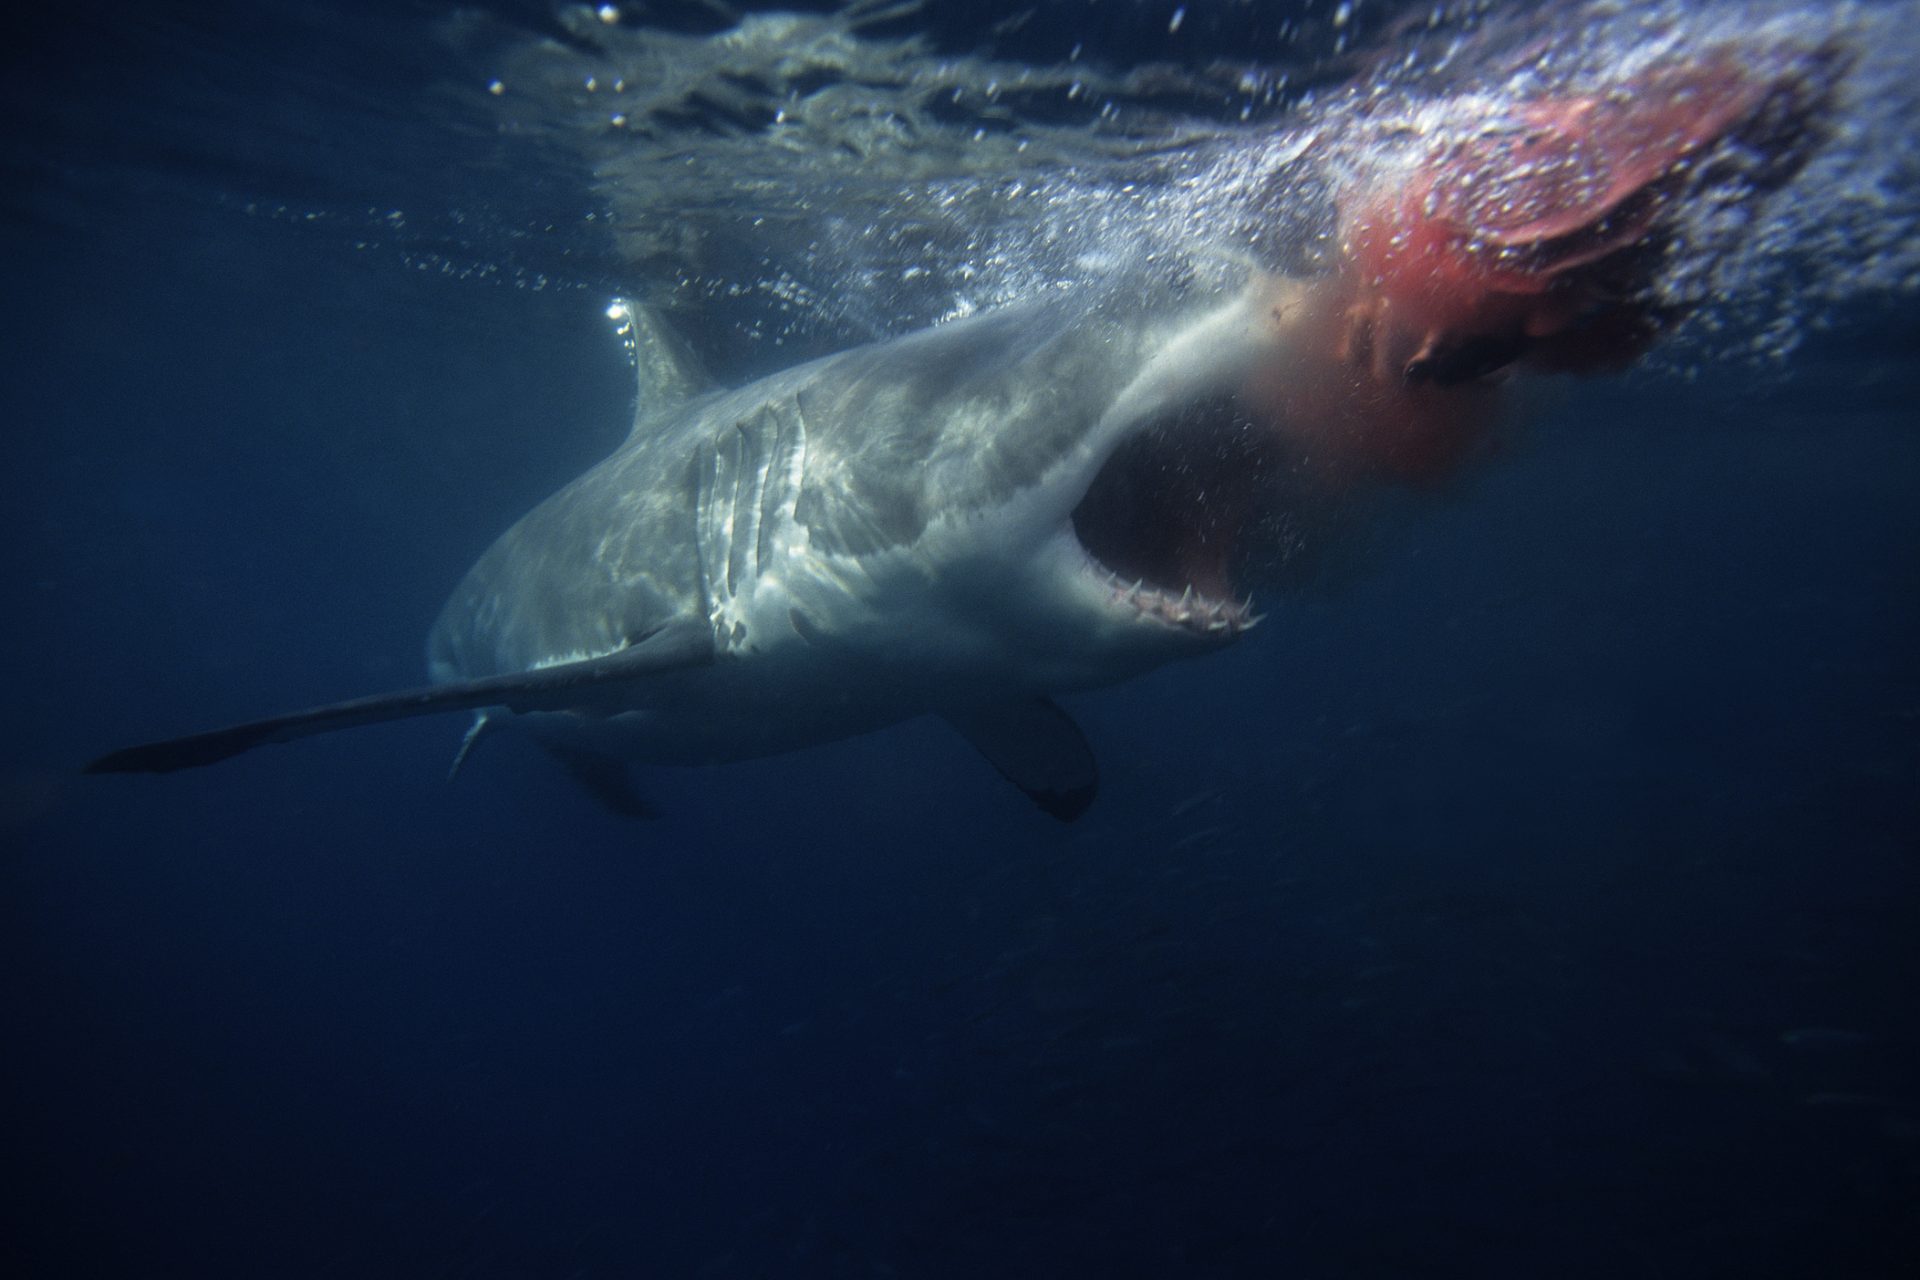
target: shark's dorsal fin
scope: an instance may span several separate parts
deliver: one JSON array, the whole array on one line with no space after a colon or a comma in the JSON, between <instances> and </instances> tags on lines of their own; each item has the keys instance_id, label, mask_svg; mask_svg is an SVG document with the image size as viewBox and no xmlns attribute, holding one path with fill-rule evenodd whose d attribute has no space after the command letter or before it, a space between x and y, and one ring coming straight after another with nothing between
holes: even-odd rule
<instances>
[{"instance_id":1,"label":"shark's dorsal fin","mask_svg":"<svg viewBox=\"0 0 1920 1280\"><path fill-rule=\"evenodd\" d=\"M637 390L635 430L712 389L713 383L694 351L651 305L620 297L608 307L608 316L616 321L634 364Z\"/></svg>"},{"instance_id":2,"label":"shark's dorsal fin","mask_svg":"<svg viewBox=\"0 0 1920 1280\"><path fill-rule=\"evenodd\" d=\"M512 673L370 696L112 752L86 765L87 773L166 772L209 765L260 746L378 722L458 710L503 706L517 712L565 710L583 704L590 689L711 663L716 655L711 624L703 618L678 620L657 629L610 655Z\"/></svg>"}]
</instances>

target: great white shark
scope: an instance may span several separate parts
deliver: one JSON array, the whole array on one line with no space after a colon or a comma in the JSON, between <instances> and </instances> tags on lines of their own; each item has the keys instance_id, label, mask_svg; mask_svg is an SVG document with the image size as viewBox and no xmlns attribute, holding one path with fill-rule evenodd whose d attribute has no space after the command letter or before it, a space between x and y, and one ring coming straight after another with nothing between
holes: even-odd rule
<instances>
[{"instance_id":1,"label":"great white shark","mask_svg":"<svg viewBox=\"0 0 1920 1280\"><path fill-rule=\"evenodd\" d=\"M1093 799L1096 766L1082 735L1050 695L1112 683L1170 661L1220 649L1256 623L1247 600L1230 591L1230 537L1208 539L1204 521L1151 518L1147 483L1191 484L1204 467L1185 448L1205 433L1223 450L1253 427L1234 405L1256 369L1278 357L1282 280L1266 279L1230 291L1169 287L1147 298L1135 287L1033 301L814 361L732 390L712 390L651 311L628 307L641 384L633 429L609 457L529 512L480 558L443 607L426 644L431 685L120 751L95 763L96 771L167 770L211 763L253 747L385 719L470 708L529 729L598 785L615 761L696 764L777 753L930 713L943 716L1050 813L1071 818Z\"/></svg>"},{"instance_id":2,"label":"great white shark","mask_svg":"<svg viewBox=\"0 0 1920 1280\"><path fill-rule=\"evenodd\" d=\"M1804 77L1760 76L1724 52L1648 69L1636 97L1539 99L1509 108L1502 125L1414 155L1409 166L1341 194L1338 265L1301 280L1252 266L1134 273L1100 287L1057 293L804 364L731 390L713 389L653 310L628 308L641 386L632 430L612 455L525 515L480 558L443 607L426 644L430 684L116 751L91 763L90 772L165 771L205 765L262 745L384 720L460 710L480 713L459 758L482 732L510 723L532 731L616 808L639 807L623 778L627 762L706 763L777 753L930 714L943 717L1048 814L1071 820L1093 801L1098 771L1084 735L1053 699L1231 645L1259 621L1242 586L1251 524L1309 490L1443 472L1483 433L1498 380L1517 366L1599 369L1630 360L1670 318L1633 287L1657 257L1694 160L1729 136L1789 156L1817 97Z\"/></svg>"}]
</instances>

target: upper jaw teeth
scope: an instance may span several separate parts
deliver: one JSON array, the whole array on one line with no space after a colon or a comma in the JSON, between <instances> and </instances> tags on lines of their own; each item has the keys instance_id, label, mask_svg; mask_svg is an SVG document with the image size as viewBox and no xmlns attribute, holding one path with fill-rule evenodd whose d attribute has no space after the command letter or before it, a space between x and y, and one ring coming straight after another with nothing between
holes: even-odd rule
<instances>
[{"instance_id":1,"label":"upper jaw teeth","mask_svg":"<svg viewBox=\"0 0 1920 1280\"><path fill-rule=\"evenodd\" d=\"M1251 595L1243 602L1216 599L1196 594L1190 584L1178 597L1169 590L1146 584L1141 578L1128 582L1108 571L1106 579L1112 602L1131 605L1142 618L1152 619L1200 633L1226 637L1236 635L1257 625L1264 615L1254 614Z\"/></svg>"}]
</instances>

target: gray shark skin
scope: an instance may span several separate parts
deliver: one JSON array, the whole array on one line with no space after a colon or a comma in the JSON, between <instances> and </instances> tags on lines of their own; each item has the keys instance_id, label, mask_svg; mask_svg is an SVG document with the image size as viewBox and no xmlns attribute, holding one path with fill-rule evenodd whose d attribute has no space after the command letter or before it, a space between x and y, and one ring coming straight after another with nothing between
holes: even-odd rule
<instances>
[{"instance_id":1,"label":"gray shark skin","mask_svg":"<svg viewBox=\"0 0 1920 1280\"><path fill-rule=\"evenodd\" d=\"M1048 696L1107 684L1227 645L1256 621L1230 588L1232 540L1204 520L1209 476L1221 492L1259 430L1238 397L1252 375L1285 360L1285 280L1239 271L1236 284L1065 292L804 364L731 391L697 392L698 378L648 313L635 313L642 388L633 431L618 451L525 515L484 554L445 604L426 646L432 685L116 752L89 765L90 772L163 771L206 764L261 744L380 720L467 708L482 712L473 734L508 722L533 731L615 808L634 808L604 786L603 762L707 763L778 753L930 713L946 716L1008 777L1057 818L1076 817L1093 798L1096 771L1083 737Z\"/></svg>"}]
</instances>

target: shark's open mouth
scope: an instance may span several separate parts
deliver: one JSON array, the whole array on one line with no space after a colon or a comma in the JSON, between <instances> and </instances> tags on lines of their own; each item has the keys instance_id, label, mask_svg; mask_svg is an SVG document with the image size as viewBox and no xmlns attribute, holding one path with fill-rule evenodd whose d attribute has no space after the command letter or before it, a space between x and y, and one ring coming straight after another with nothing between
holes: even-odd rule
<instances>
[{"instance_id":1,"label":"shark's open mouth","mask_svg":"<svg viewBox=\"0 0 1920 1280\"><path fill-rule=\"evenodd\" d=\"M1248 550L1246 531L1261 517L1268 478L1281 464L1275 438L1228 396L1185 405L1134 432L1104 464L1070 518L1079 543L1107 578L1114 605L1134 609L1141 617L1225 638L1255 624L1250 598L1238 599L1234 580Z\"/></svg>"}]
</instances>

